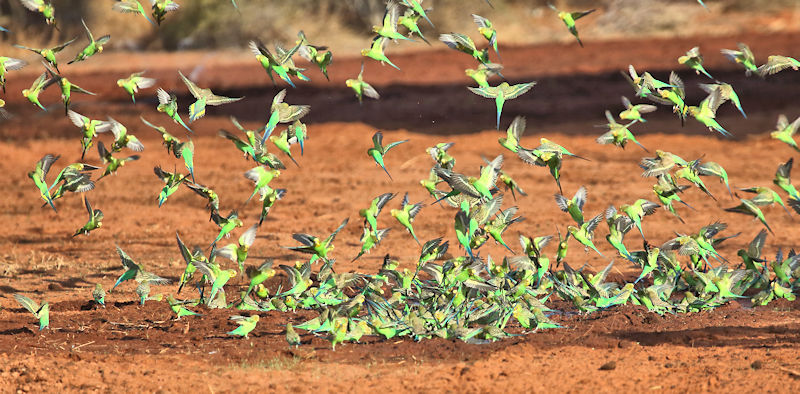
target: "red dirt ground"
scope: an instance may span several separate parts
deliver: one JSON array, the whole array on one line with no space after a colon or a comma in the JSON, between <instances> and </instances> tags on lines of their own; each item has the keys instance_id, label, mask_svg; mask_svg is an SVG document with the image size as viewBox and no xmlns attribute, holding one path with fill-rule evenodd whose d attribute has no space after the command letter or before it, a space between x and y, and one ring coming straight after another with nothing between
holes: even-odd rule
<instances>
[{"instance_id":1,"label":"red dirt ground","mask_svg":"<svg viewBox=\"0 0 800 394\"><path fill-rule=\"evenodd\" d=\"M0 256L0 381L3 391L102 391L137 390L190 391L371 391L620 391L787 391L800 386L800 303L776 301L763 308L735 302L711 312L662 317L631 305L583 316L570 313L553 317L567 328L537 332L486 345L471 345L456 341L367 340L365 344L345 344L332 351L325 340L306 333L299 350L287 347L282 330L287 321L302 322L314 313L265 313L249 339L228 338L230 311L204 310L202 317L174 321L166 304L152 301L140 307L128 282L107 296L108 308L95 308L89 301L95 282L109 289L121 270L114 243L156 273L176 280L184 266L173 239L176 229L187 244L206 245L216 234L199 197L182 188L160 210L154 201L162 185L152 172L154 165L183 166L164 152L157 135L137 121L140 114L180 136L180 129L153 108L152 91L143 92L134 107L112 81L145 66L168 89L178 89L182 107L190 103L174 69L190 70L203 56L105 54L78 68L65 70L77 84L101 94L97 99L74 98L76 110L94 117L114 116L146 144L142 157L101 182L87 196L105 215L104 226L87 237L69 237L87 219L81 200L72 194L58 202L58 214L44 207L26 174L45 153L62 154L54 169L79 160L78 132L56 107L48 114L37 113L16 95L35 75L35 68L10 75L8 109L18 116L0 125L2 180ZM346 216L352 220L336 240L337 270L374 273L386 252L410 266L419 251L410 236L397 226L377 249L353 263L348 262L358 251L357 211L382 192L410 193L410 200L432 203L418 183L432 166L424 148L439 142L453 142L460 172L476 173L483 160L504 152L497 142L492 103L468 93L463 72L471 60L448 50L396 56L403 73L370 65L365 77L384 95L359 107L342 82L358 72L360 59L336 59L330 84L310 69L314 83L289 90L287 102L312 104L306 150L298 168L291 166L272 184L289 190L259 231L250 259L273 258L284 265L302 257L279 246L294 245L291 232L327 234ZM584 184L590 191L586 211L595 215L610 205L651 197L652 180L641 177L637 162L648 154L631 145L625 150L595 144L604 110L620 111L619 96L633 92L617 72L632 63L664 80L676 57L698 43L705 51L710 73L736 86L750 117L745 121L727 104L720 111L721 123L737 136L725 141L689 121L683 129L668 109L660 108L647 124L633 128L646 148L667 150L691 159L703 156L726 167L734 187L769 185L777 165L796 154L767 136L779 112L797 118L800 74L786 71L766 80L749 78L718 55L718 48L733 48L742 37L597 43L580 50L576 45L501 49L508 79L539 81L531 93L506 105L503 126L519 113L528 116L528 129L521 145L536 146L543 135L592 161L566 160L561 184L568 195ZM233 113L254 127L266 119L265 107L275 92L256 63L212 58L198 78L201 86L212 86L220 94L249 96L240 103L210 109L208 116L194 124L197 180L221 193L221 211L238 208L253 188L241 174L251 167L228 142L215 136L218 128L232 128L226 116ZM692 189L684 197L697 211L681 210L686 225L661 210L643 223L646 237L655 245L719 219L731 225L726 234L743 233L718 249L729 258L761 229L758 223L721 209L736 205L721 184L709 182L717 202ZM570 217L557 210L551 195L558 190L545 169L529 167L508 154L503 167L531 195L514 200L527 220L510 229L507 239L515 240L517 233L543 236L567 225ZM797 221L777 208L764 212L776 235L769 235L765 254L798 246ZM426 205L414 225L420 238L453 237L451 210ZM761 63L775 52L795 56L799 34L745 37ZM387 141L410 139L386 156L394 183L365 155L372 134L380 127ZM36 332L31 317L10 296L17 291L51 303L51 330ZM572 266L602 267L608 262L573 245L569 258ZM618 260L611 278L633 280L635 268ZM683 72L691 101L702 97L695 84L704 80ZM239 211L247 228L257 219L259 208L252 203ZM501 257L503 249L487 244L481 253ZM154 288L153 293L175 292L175 285ZM55 92L46 92L44 102L56 103ZM100 163L93 151L87 157L90 164ZM604 242L600 251L612 255ZM596 239L606 236L602 225ZM555 309L572 310L558 302Z\"/></svg>"}]
</instances>

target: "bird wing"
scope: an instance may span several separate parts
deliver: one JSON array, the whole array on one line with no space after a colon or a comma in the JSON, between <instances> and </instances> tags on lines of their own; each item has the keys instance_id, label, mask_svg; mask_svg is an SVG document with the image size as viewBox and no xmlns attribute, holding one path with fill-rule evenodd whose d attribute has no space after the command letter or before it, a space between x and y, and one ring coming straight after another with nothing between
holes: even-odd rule
<instances>
[{"instance_id":1,"label":"bird wing","mask_svg":"<svg viewBox=\"0 0 800 394\"><path fill-rule=\"evenodd\" d=\"M181 71L178 72L181 78L193 96L198 99L207 98L205 93L203 89L199 88L196 84L183 75Z\"/></svg>"},{"instance_id":2,"label":"bird wing","mask_svg":"<svg viewBox=\"0 0 800 394\"><path fill-rule=\"evenodd\" d=\"M508 137L513 138L518 144L526 128L526 118L522 116L516 116L509 127L507 134L508 134Z\"/></svg>"},{"instance_id":3,"label":"bird wing","mask_svg":"<svg viewBox=\"0 0 800 394\"><path fill-rule=\"evenodd\" d=\"M498 88L489 86L491 87L477 87L479 88L471 87L467 87L470 91L477 95L487 98L496 98L498 93Z\"/></svg>"},{"instance_id":4,"label":"bird wing","mask_svg":"<svg viewBox=\"0 0 800 394\"><path fill-rule=\"evenodd\" d=\"M121 260L121 262L123 266L126 270L138 269L138 265L131 259L129 255L125 252L117 245L115 245L116 247L117 252Z\"/></svg>"},{"instance_id":5,"label":"bird wing","mask_svg":"<svg viewBox=\"0 0 800 394\"><path fill-rule=\"evenodd\" d=\"M258 224L252 226L241 235L238 241L240 245L245 246L249 248L254 242L256 237L256 233L258 228Z\"/></svg>"},{"instance_id":6,"label":"bird wing","mask_svg":"<svg viewBox=\"0 0 800 394\"><path fill-rule=\"evenodd\" d=\"M157 92L157 97L160 105L165 105L169 103L172 99L171 95L168 93L162 88L158 88L156 94Z\"/></svg>"},{"instance_id":7,"label":"bird wing","mask_svg":"<svg viewBox=\"0 0 800 394\"><path fill-rule=\"evenodd\" d=\"M39 304L34 301L28 297L20 294L14 294L13 296L18 303L31 313L35 314L40 310Z\"/></svg>"},{"instance_id":8,"label":"bird wing","mask_svg":"<svg viewBox=\"0 0 800 394\"><path fill-rule=\"evenodd\" d=\"M510 86L510 88L503 92L506 100L514 99L527 92L531 89L536 85L535 81L526 83Z\"/></svg>"},{"instance_id":9,"label":"bird wing","mask_svg":"<svg viewBox=\"0 0 800 394\"><path fill-rule=\"evenodd\" d=\"M756 258L760 257L762 249L765 243L767 232L766 230L762 229L749 245L747 252L748 256Z\"/></svg>"},{"instance_id":10,"label":"bird wing","mask_svg":"<svg viewBox=\"0 0 800 394\"><path fill-rule=\"evenodd\" d=\"M349 218L345 218L339 226L335 229L333 233L331 233L329 237L325 240L324 244L326 245L330 245L333 241L337 235L347 224L349 220Z\"/></svg>"}]
</instances>

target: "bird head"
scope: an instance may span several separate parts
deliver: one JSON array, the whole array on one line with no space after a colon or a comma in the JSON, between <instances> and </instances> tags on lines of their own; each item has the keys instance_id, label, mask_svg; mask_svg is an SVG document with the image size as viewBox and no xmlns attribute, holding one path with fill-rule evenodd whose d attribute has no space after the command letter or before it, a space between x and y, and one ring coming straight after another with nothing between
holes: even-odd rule
<instances>
[{"instance_id":1,"label":"bird head","mask_svg":"<svg viewBox=\"0 0 800 394\"><path fill-rule=\"evenodd\" d=\"M117 80L117 85L120 87L122 87L125 81L123 80L125 79L121 79Z\"/></svg>"}]
</instances>

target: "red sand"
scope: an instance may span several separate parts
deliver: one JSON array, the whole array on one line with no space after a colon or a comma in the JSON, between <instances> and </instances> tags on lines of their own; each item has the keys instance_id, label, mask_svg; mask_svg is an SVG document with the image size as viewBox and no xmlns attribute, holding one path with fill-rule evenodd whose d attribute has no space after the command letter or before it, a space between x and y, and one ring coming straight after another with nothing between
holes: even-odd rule
<instances>
[{"instance_id":1,"label":"red sand","mask_svg":"<svg viewBox=\"0 0 800 394\"><path fill-rule=\"evenodd\" d=\"M287 348L282 329L288 319L299 324L314 313L266 313L249 339L228 338L230 311L203 311L204 317L174 321L166 304L153 301L139 307L129 283L107 296L108 309L97 309L88 301L96 281L109 288L121 271L114 243L154 272L176 280L184 265L173 239L176 229L187 244L206 245L217 234L200 197L182 188L159 210L155 199L162 185L151 171L157 164L169 169L183 165L164 152L156 133L139 124L139 114L181 136L180 128L153 109L151 90L140 94L140 103L133 107L109 80L134 69L87 75L74 69L76 83L103 96L74 107L95 117L110 115L127 125L147 146L142 157L101 182L87 196L105 215L104 226L87 237L70 238L87 219L81 200L72 194L58 202L59 214L44 208L26 174L45 153L62 154L54 169L79 160L78 132L58 110L42 116L11 95L8 108L18 117L0 125L1 185L7 197L0 201L1 236L0 382L5 391L120 390L215 391L271 390L558 391L787 391L800 386L800 362L797 358L800 324L799 303L779 302L753 309L734 303L711 312L662 317L632 305L588 315L553 317L567 328L542 331L486 345L470 345L455 341L367 340L365 344L343 344L332 352L326 340L306 334L299 350ZM410 267L419 249L398 225L377 249L353 263L360 234L356 212L381 192L410 193L410 200L432 202L417 182L427 176L431 162L424 149L439 142L453 142L458 171L476 173L483 160L505 152L495 141L503 134L493 130L493 103L470 95L462 73L470 60L452 51L397 57L403 74L371 65L367 80L374 81L384 99L358 106L340 82L358 71L359 59L336 59L330 86L312 69L313 84L289 91L287 102L313 104L305 155L299 158L301 168L290 166L273 184L288 190L259 231L250 263L269 257L284 265L302 257L279 246L295 245L290 233L328 234L346 216L352 220L335 241L338 271L375 272L386 252ZM584 184L590 192L585 210L590 214L640 198L652 199L652 179L641 178L637 162L648 154L633 145L624 150L594 143L604 108L619 111L619 95L633 93L617 72L631 62L653 71L677 68L673 58L700 42L708 53L709 71L738 87L750 119L743 122L733 107L721 109L721 123L740 138L724 140L689 122L685 128L663 107L645 125L636 127L646 148L668 150L688 159L703 156L726 167L734 187L769 185L777 165L795 154L763 133L773 127L778 111L796 118L797 76L789 71L764 81L745 76L712 53L721 47L733 48L739 37L666 41L656 46L636 42L589 45L585 48L546 46L504 51L507 78L541 82L531 93L505 106L504 126L517 114L528 115L528 130L521 144L534 147L543 135L592 161L566 160L561 184L568 195ZM222 213L241 205L253 188L241 174L251 167L229 142L215 136L220 127L232 129L226 116L232 112L254 127L266 117L264 108L275 92L256 63L212 67L199 79L226 94L246 94L244 102L209 110L207 117L195 123L196 179L220 192ZM716 203L693 188L683 198L698 211L680 208L686 225L662 210L644 220L645 235L656 245L673 237L673 231L688 233L719 219L731 225L726 234L743 233L718 249L730 258L761 229L757 222L722 210L735 205L723 185L709 181ZM544 168L532 168L507 153L503 168L530 194L515 201L527 220L510 228L507 237L515 248L517 234L544 235L569 224L569 216L557 210L551 194L558 190ZM798 246L796 221L776 207L764 211L776 234L767 239L766 255ZM453 235L451 210L426 205L414 225L421 240ZM10 296L19 291L51 302L51 330L35 333L32 319ZM411 139L386 156L394 183L365 155L376 127L384 129L385 141ZM798 36L748 38L761 61L769 54L790 51ZM570 266L602 267L608 262L571 244ZM184 64L176 56L158 55L152 59L169 59L151 71L164 79ZM632 279L636 269L617 258L612 280ZM239 211L247 228L258 218L259 208L253 202ZM9 92L17 92L33 74L12 74ZM491 244L481 254L504 255L503 249ZM175 292L175 285L154 288L152 293ZM442 66L421 68L421 56ZM176 76L161 86L179 89ZM44 102L55 103L55 92L47 92ZM100 163L93 149L86 162ZM386 211L379 223L392 224ZM687 86L704 80L689 76ZM613 255L604 242L600 251ZM601 225L596 239L606 236Z\"/></svg>"}]
</instances>

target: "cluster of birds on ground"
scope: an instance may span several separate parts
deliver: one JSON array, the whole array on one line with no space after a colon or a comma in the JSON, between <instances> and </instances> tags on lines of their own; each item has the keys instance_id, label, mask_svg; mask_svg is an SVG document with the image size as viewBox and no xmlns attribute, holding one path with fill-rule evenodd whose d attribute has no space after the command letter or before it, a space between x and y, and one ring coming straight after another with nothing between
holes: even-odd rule
<instances>
[{"instance_id":1,"label":"cluster of birds on ground","mask_svg":"<svg viewBox=\"0 0 800 394\"><path fill-rule=\"evenodd\" d=\"M143 123L161 134L167 153L184 162L187 173L154 168L155 174L164 184L156 200L160 207L183 185L203 198L219 233L208 247L188 247L176 231L176 244L185 263L176 294L152 294L151 287L167 285L171 281L152 272L116 246L124 271L108 292L132 279L139 303L165 300L177 318L200 315L201 308L231 308L252 313L230 316L237 327L227 334L247 337L261 319L258 312L315 309L319 315L301 324L286 324L286 339L292 347L304 342L297 329L328 338L333 346L367 336L430 338L457 338L474 344L508 337L512 320L524 331L560 327L550 316L561 313L546 306L552 295L572 303L582 314L631 302L660 314L703 311L748 295L754 305L763 305L777 298L793 299L800 284L800 256L793 251L770 258L761 255L770 229L762 209L777 204L800 212L800 194L791 182L792 158L778 167L772 182L788 195L787 203L770 187L761 185L739 189L753 196L726 210L756 217L765 227L738 255L742 261L736 266L715 250L721 243L740 234L721 236L728 224L715 222L656 246L644 238L643 221L662 207L682 222L678 207L693 209L681 196L692 185L717 200L703 179L717 178L734 197L725 168L717 163L701 159L687 160L661 149L640 161L644 176L656 178L652 189L658 202L641 198L591 216L584 212L589 190L582 186L571 199L564 195L559 178L565 158L589 160L544 137L535 149L519 145L527 124L524 117L515 117L498 144L528 164L547 168L556 183L555 205L575 222L557 235L519 235L519 254L502 237L511 226L524 220L517 206L502 208L507 199L500 188L510 191L514 200L527 194L503 168L504 155L486 161L477 174L456 172L456 158L447 153L454 143L440 143L426 149L433 162L427 178L419 181L436 203L453 207L458 255L442 236L421 243L412 226L425 204L410 202L407 192L390 214L421 248L413 269L400 268L401 263L386 254L379 270L373 274L336 272L333 254L335 237L350 221L346 217L328 237L297 233L292 236L299 243L286 249L310 255L310 259L276 267L271 259L255 265L246 264L258 230L274 206L288 191L271 185L287 169L279 156L268 151L267 140L299 167L293 148L298 145L302 157L309 130L301 120L312 110L309 105L287 104L285 88L273 97L264 126L252 131L231 116L236 132L221 129L218 133L257 165L244 173L254 189L242 208L257 196L261 206L260 219L241 233L234 243L219 244L245 224L234 209L223 217L218 193L195 180L193 141L180 139L163 127L141 117ZM51 84L60 83L66 115L81 132L81 161L64 166L51 183L46 177L60 156L47 153L29 174L45 204L56 210L56 201L71 193L81 193L90 219L73 236L88 235L102 226L103 211L94 209L84 193L140 155L114 156L126 149L138 153L144 146L120 121L91 119L70 109L71 92L93 94L69 82L59 70L55 55L73 43L74 39L56 47L41 49L22 47L42 55L45 71L23 95L43 109L37 95ZM688 114L715 131L729 135L713 118L722 103L729 100L746 117L740 100L731 85L717 81L699 86L710 95L695 107L685 102L684 85L674 72L665 83L630 66L625 76L634 88L636 97L671 106L682 122ZM489 85L489 77L501 74L502 65L488 61L490 47L499 58L496 30L487 18L472 15L488 45L481 50L466 34L442 34L439 39L450 47L473 56L480 64L465 73L479 85L469 90L496 101L498 130L503 103L531 90L535 83ZM276 44L274 53L262 43L254 39L248 45L274 84L273 73L294 88L294 80L310 80L291 59L297 53L326 75L333 56L327 47L312 45L301 31L293 48L287 50ZM361 55L394 66L382 50L390 40L410 40L415 35L427 42L416 21L424 17L433 26L418 0L389 1L375 40ZM614 262L595 274L569 266L568 251L571 240L605 258L595 244L595 232L604 220L609 230L606 240L620 257L642 269L635 282L621 284L606 280ZM623 96L623 110L616 117L606 110L607 130L596 142L624 147L630 140L646 151L629 128L646 121L642 116L657 110L653 104L635 104ZM358 214L363 220L361 249L354 261L378 247L391 229L378 226L379 214L398 194L388 192L377 196ZM749 48L741 43L738 50L721 50L730 60L763 77L790 67L798 69L797 60L775 55L759 68ZM198 85L179 71L179 76L195 100L188 108L189 124L203 117L208 106L218 106L244 99L220 96ZM182 119L176 94L157 88L158 110L192 135L191 127ZM392 179L383 158L393 148L407 141L384 143L381 131L374 133L367 155ZM40 330L49 327L49 305L15 293L14 298L38 319ZM157 81L137 72L116 82L135 100L139 90L155 87ZM800 124L781 115L772 137L800 151L793 137ZM92 173L102 168L81 162L99 136L110 132L113 136L109 146L98 140L97 151L105 167L101 176L92 181ZM109 36L95 40L84 22L89 43L70 63L82 61L101 52ZM363 80L363 66L357 78L346 80L358 97L379 98L374 88ZM678 62L709 77L698 48L691 48ZM160 25L167 13L179 9L176 2L151 0L153 19ZM512 253L497 261L478 252L491 239ZM43 1L20 0L54 24L52 5ZM115 1L114 9L149 16L138 0ZM26 65L22 60L0 57L0 83L4 83L5 73ZM590 12L557 13L580 43L574 21ZM629 250L624 238L634 227L641 236L642 250ZM106 291L99 282L92 292L93 301L105 308ZM281 270L287 279L272 292L266 284ZM197 297L177 298L187 285L196 289ZM555 244L555 256L544 251L549 244ZM408 35L397 32L398 25L407 28ZM225 268L224 260L230 260L235 267ZM225 291L237 294L229 301Z\"/></svg>"}]
</instances>

